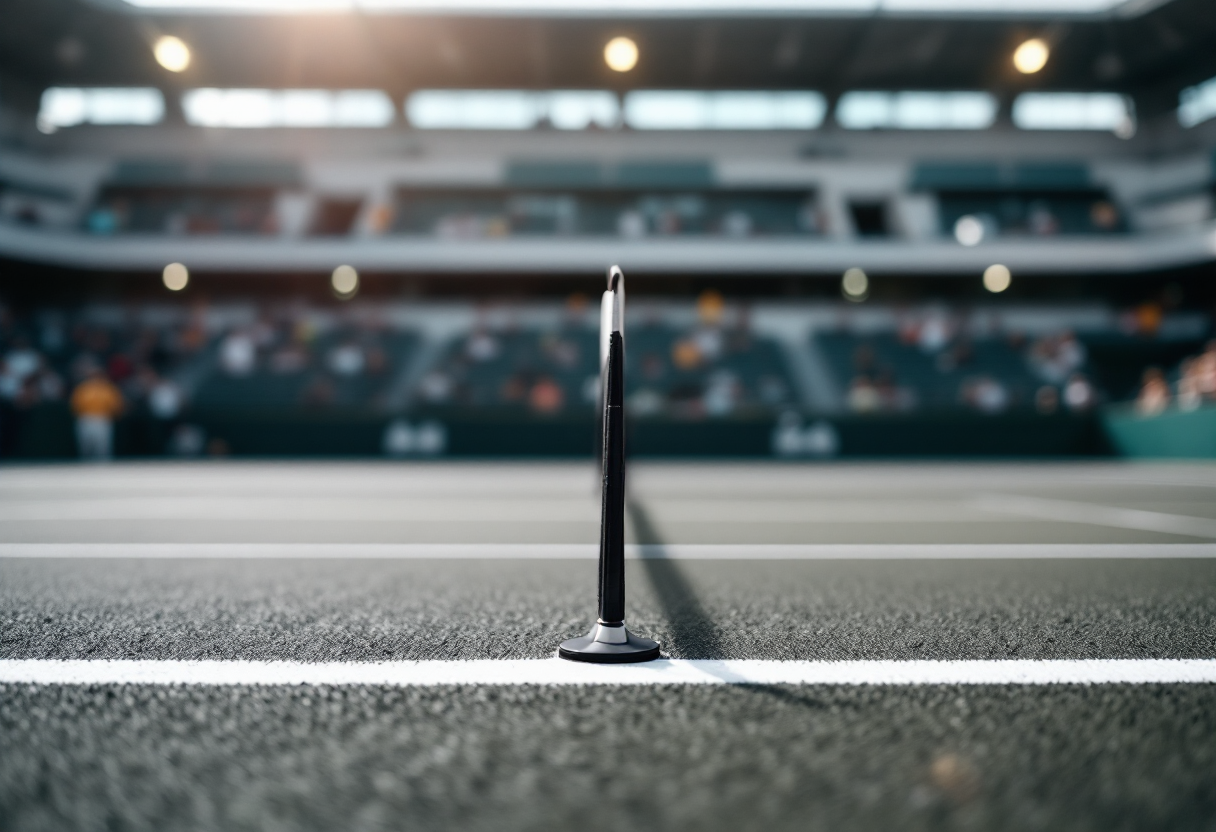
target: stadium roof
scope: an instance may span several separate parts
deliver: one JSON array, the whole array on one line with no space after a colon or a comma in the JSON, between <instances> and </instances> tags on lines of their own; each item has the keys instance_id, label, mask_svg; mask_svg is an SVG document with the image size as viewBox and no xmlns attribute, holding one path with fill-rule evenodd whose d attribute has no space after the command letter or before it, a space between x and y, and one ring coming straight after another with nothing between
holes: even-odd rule
<instances>
[{"instance_id":1,"label":"stadium roof","mask_svg":"<svg viewBox=\"0 0 1216 832\"><path fill-rule=\"evenodd\" d=\"M36 110L41 89L51 86L158 86L167 92L196 87L382 89L396 100L419 88L508 89L720 89L815 90L831 98L850 90L989 90L1007 99L1026 89L1109 90L1132 94L1142 116L1177 108L1179 91L1216 75L1216 16L1210 0L1004 0L760 0L755 4L717 0L659 0L642 12L637 0L538 0L508 4L503 0L450 0L441 17L435 0L289 0L299 6L358 3L356 10L327 14L199 14L198 5L224 3L255 9L259 2L284 8L285 0L0 0L0 74L7 102ZM149 44L162 33L188 41L194 58L188 70L176 76L155 64ZM1022 76L1013 69L1010 56L1019 43L1034 36L1051 44L1051 59L1040 73ZM605 41L623 33L638 42L641 58L631 73L612 72L601 59ZM374 8L416 13L368 15ZM155 13L131 3L160 4Z\"/></svg>"},{"instance_id":2,"label":"stadium roof","mask_svg":"<svg viewBox=\"0 0 1216 832\"><path fill-rule=\"evenodd\" d=\"M128 5L141 10L180 10L225 13L317 13L354 10L397 13L545 16L645 17L735 15L750 17L760 15L884 15L1001 16L1046 15L1052 17L1074 15L1109 15L1134 16L1164 4L1170 0L746 0L538 0L92 0L102 5Z\"/></svg>"}]
</instances>

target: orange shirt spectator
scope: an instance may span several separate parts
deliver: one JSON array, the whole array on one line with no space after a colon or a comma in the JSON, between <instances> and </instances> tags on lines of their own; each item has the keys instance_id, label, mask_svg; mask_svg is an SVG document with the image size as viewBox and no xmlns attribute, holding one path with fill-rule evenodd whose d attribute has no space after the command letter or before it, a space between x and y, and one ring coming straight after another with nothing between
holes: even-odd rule
<instances>
[{"instance_id":1,"label":"orange shirt spectator","mask_svg":"<svg viewBox=\"0 0 1216 832\"><path fill-rule=\"evenodd\" d=\"M77 417L96 417L112 419L121 413L124 407L123 397L117 387L105 377L98 374L87 379L77 386L71 397L71 408Z\"/></svg>"}]
</instances>

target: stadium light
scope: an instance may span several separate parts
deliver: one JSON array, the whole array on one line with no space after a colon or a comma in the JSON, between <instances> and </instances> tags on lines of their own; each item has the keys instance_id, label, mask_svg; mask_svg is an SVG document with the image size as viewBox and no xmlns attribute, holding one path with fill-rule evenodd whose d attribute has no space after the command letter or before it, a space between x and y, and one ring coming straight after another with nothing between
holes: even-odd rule
<instances>
[{"instance_id":1,"label":"stadium light","mask_svg":"<svg viewBox=\"0 0 1216 832\"><path fill-rule=\"evenodd\" d=\"M185 289L189 281L189 275L187 267L180 263L175 262L165 266L162 272L162 281L165 287L171 291L177 292Z\"/></svg>"},{"instance_id":2,"label":"stadium light","mask_svg":"<svg viewBox=\"0 0 1216 832\"><path fill-rule=\"evenodd\" d=\"M1028 130L1060 130L1111 131L1121 138L1129 138L1134 135L1136 122L1132 102L1126 96L1116 93L1023 93L1015 99L1011 113L1016 128Z\"/></svg>"},{"instance_id":3,"label":"stadium light","mask_svg":"<svg viewBox=\"0 0 1216 832\"><path fill-rule=\"evenodd\" d=\"M984 239L986 232L985 224L980 218L973 215L964 215L957 220L954 227L954 236L959 244L969 247L977 245Z\"/></svg>"},{"instance_id":4,"label":"stadium light","mask_svg":"<svg viewBox=\"0 0 1216 832\"><path fill-rule=\"evenodd\" d=\"M163 68L171 72L179 73L188 68L191 62L191 51L184 41L174 36L162 36L154 44L153 53L156 60Z\"/></svg>"},{"instance_id":5,"label":"stadium light","mask_svg":"<svg viewBox=\"0 0 1216 832\"><path fill-rule=\"evenodd\" d=\"M902 92L850 91L841 96L836 108L836 119L845 129L863 130L870 129L975 130L986 129L994 123L998 107L996 97L986 92Z\"/></svg>"},{"instance_id":6,"label":"stadium light","mask_svg":"<svg viewBox=\"0 0 1216 832\"><path fill-rule=\"evenodd\" d=\"M605 45L603 53L605 62L609 68L617 72L628 72L636 66L639 56L639 51L637 45L632 39L623 36L614 38Z\"/></svg>"},{"instance_id":7,"label":"stadium light","mask_svg":"<svg viewBox=\"0 0 1216 832\"><path fill-rule=\"evenodd\" d=\"M407 97L404 110L411 126L417 129L521 130L533 129L547 119L554 128L562 130L582 130L594 125L607 129L616 127L620 120L620 103L615 93L601 90L562 90L548 91L502 90L418 90Z\"/></svg>"},{"instance_id":8,"label":"stadium light","mask_svg":"<svg viewBox=\"0 0 1216 832\"><path fill-rule=\"evenodd\" d=\"M1044 68L1050 56L1050 48L1044 40L1039 38L1031 38L1020 44L1014 52L1012 60L1016 69L1023 74L1035 74Z\"/></svg>"},{"instance_id":9,"label":"stadium light","mask_svg":"<svg viewBox=\"0 0 1216 832\"><path fill-rule=\"evenodd\" d=\"M374 128L390 125L395 117L395 108L390 98L381 90L323 90L289 89L285 90L200 88L186 91L182 99L182 107L187 123L198 126L238 128L311 127Z\"/></svg>"},{"instance_id":10,"label":"stadium light","mask_svg":"<svg viewBox=\"0 0 1216 832\"><path fill-rule=\"evenodd\" d=\"M848 300L854 302L862 302L868 297L869 281L868 277L862 269L857 267L853 267L846 270L842 278L841 285L842 294Z\"/></svg>"},{"instance_id":11,"label":"stadium light","mask_svg":"<svg viewBox=\"0 0 1216 832\"><path fill-rule=\"evenodd\" d=\"M627 93L624 104L624 122L635 130L805 130L818 128L822 123L826 110L826 101L820 93L812 91L769 92L753 91L709 92L672 90L644 90Z\"/></svg>"},{"instance_id":12,"label":"stadium light","mask_svg":"<svg viewBox=\"0 0 1216 832\"><path fill-rule=\"evenodd\" d=\"M984 286L989 292L996 293L1000 293L1008 289L1011 284L1011 272L1006 266L999 264L994 264L985 269L982 280Z\"/></svg>"},{"instance_id":13,"label":"stadium light","mask_svg":"<svg viewBox=\"0 0 1216 832\"><path fill-rule=\"evenodd\" d=\"M599 563L599 605L597 621L587 635L561 642L558 655L567 660L597 663L620 663L649 661L660 657L658 642L634 635L625 626L625 572L624 547L625 479L624 436L624 277L619 267L613 265L608 272L608 288L601 318L601 344L608 343L601 372L603 415L602 521Z\"/></svg>"},{"instance_id":14,"label":"stadium light","mask_svg":"<svg viewBox=\"0 0 1216 832\"><path fill-rule=\"evenodd\" d=\"M359 277L357 271L350 265L341 265L334 269L331 275L331 286L335 294L342 299L350 299L357 293L359 286Z\"/></svg>"},{"instance_id":15,"label":"stadium light","mask_svg":"<svg viewBox=\"0 0 1216 832\"><path fill-rule=\"evenodd\" d=\"M43 91L36 125L43 133L51 133L58 129L83 124L106 125L146 125L157 124L163 119L165 107L162 92L155 88L83 88L53 87Z\"/></svg>"}]
</instances>

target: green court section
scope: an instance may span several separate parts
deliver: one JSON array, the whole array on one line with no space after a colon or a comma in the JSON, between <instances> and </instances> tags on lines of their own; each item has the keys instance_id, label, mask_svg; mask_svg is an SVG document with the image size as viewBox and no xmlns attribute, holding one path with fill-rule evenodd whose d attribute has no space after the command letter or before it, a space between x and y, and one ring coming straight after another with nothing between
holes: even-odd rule
<instances>
[{"instance_id":1,"label":"green court section","mask_svg":"<svg viewBox=\"0 0 1216 832\"><path fill-rule=\"evenodd\" d=\"M1129 407L1110 408L1103 416L1103 425L1113 444L1122 456L1141 458L1175 458L1216 459L1216 407L1205 407L1189 411L1173 409L1158 415L1142 416Z\"/></svg>"}]
</instances>

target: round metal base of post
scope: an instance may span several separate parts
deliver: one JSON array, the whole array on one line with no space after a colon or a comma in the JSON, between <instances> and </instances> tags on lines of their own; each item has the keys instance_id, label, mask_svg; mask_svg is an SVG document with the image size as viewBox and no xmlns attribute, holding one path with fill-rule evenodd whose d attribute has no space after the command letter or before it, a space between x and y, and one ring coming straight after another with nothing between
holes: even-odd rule
<instances>
[{"instance_id":1,"label":"round metal base of post","mask_svg":"<svg viewBox=\"0 0 1216 832\"><path fill-rule=\"evenodd\" d=\"M590 634L565 641L559 646L558 653L561 658L568 660L595 663L634 663L654 660L660 657L659 644L655 641L634 635L626 630L624 643L607 643L595 640L596 627Z\"/></svg>"}]
</instances>

